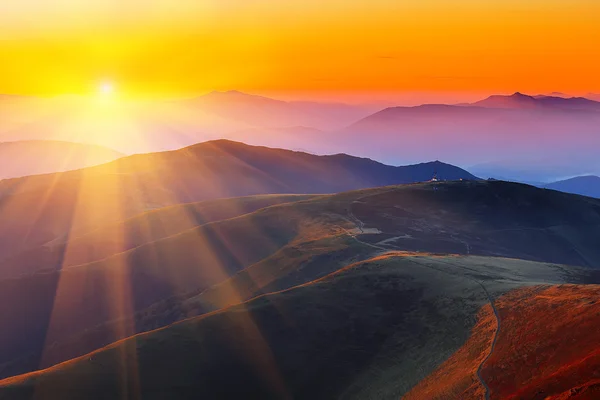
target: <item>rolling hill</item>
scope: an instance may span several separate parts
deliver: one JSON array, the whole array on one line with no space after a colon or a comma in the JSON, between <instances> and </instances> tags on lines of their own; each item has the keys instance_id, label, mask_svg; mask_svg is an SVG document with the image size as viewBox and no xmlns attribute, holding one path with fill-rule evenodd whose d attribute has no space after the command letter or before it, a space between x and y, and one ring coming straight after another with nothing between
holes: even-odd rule
<instances>
[{"instance_id":1,"label":"rolling hill","mask_svg":"<svg viewBox=\"0 0 600 400\"><path fill-rule=\"evenodd\" d=\"M570 264L594 268L600 266L600 253L595 239L600 232L600 203L593 199L506 182L457 181L384 187L317 197L296 202L276 205L234 218L216 221L147 243L92 263L0 281L0 319L13 321L0 337L0 360L3 364L2 377L30 371L75 357L133 334L227 307L263 294L283 290L318 279L344 266L386 252L453 254L519 258L540 262ZM549 275L539 274L531 282L546 282ZM572 277L567 282L579 283L582 278ZM593 270L573 274L593 275ZM515 272L511 279L519 279L520 273ZM488 265L482 261L475 269ZM17 310L10 304L22 304Z\"/></svg>"},{"instance_id":2,"label":"rolling hill","mask_svg":"<svg viewBox=\"0 0 600 400\"><path fill-rule=\"evenodd\" d=\"M489 399L563 399L580 400L597 398L599 388L597 374L600 363L594 332L599 328L598 309L600 297L600 285L582 285L533 286L510 291L494 301L500 327L495 337L497 323L489 306L481 310L479 320L467 342L434 372L410 391L405 399L450 399L483 398L484 389L477 377L478 366L481 378L487 383L487 393ZM489 351L493 339L493 352Z\"/></svg>"},{"instance_id":3,"label":"rolling hill","mask_svg":"<svg viewBox=\"0 0 600 400\"><path fill-rule=\"evenodd\" d=\"M401 167L392 167L370 160L342 154L327 156L317 156L306 153L252 146L218 139L175 151L128 156L104 165L67 172L0 181L0 260L28 249L57 239L77 236L106 224L120 221L149 210L176 204L221 198L263 194L289 193L293 194L328 193L371 187L429 180L437 172L440 179L476 179L473 175L459 168L438 162Z\"/></svg>"},{"instance_id":4,"label":"rolling hill","mask_svg":"<svg viewBox=\"0 0 600 400\"><path fill-rule=\"evenodd\" d=\"M586 176L581 176L551 183L544 186L549 189L591 197L600 198L600 177L591 175Z\"/></svg>"},{"instance_id":5,"label":"rolling hill","mask_svg":"<svg viewBox=\"0 0 600 400\"><path fill-rule=\"evenodd\" d=\"M319 280L284 291L261 296L251 301L112 344L105 348L46 370L0 381L0 399L75 399L134 398L154 399L237 398L342 398L353 399L398 398L406 393L458 349L469 337L469 331L475 326L477 312L494 298L517 288L539 284L540 280L553 284L584 277L586 271L552 265L494 258L411 256L404 254L390 253L348 266Z\"/></svg>"},{"instance_id":6,"label":"rolling hill","mask_svg":"<svg viewBox=\"0 0 600 400\"><path fill-rule=\"evenodd\" d=\"M22 176L58 172L77 169L105 163L120 158L123 154L108 148L87 144L45 140L34 140L30 141L6 142L0 143L0 179L13 178Z\"/></svg>"},{"instance_id":7,"label":"rolling hill","mask_svg":"<svg viewBox=\"0 0 600 400\"><path fill-rule=\"evenodd\" d=\"M324 236L337 236L345 225L348 229L352 224L336 215L323 215L312 213L310 203L301 202L296 206L282 204L238 217L207 223L108 257L93 263L56 270L43 271L18 278L0 280L0 297L6 300L0 308L0 317L13 322L0 332L0 364L33 354L36 367L43 360L48 347L103 323L128 317L158 301L180 294L196 293L224 280L241 270L274 254L287 246L291 247L314 240L319 231ZM120 326L111 334L124 337L135 333L136 327ZM13 301L20 304L19 308L12 307Z\"/></svg>"},{"instance_id":8,"label":"rolling hill","mask_svg":"<svg viewBox=\"0 0 600 400\"><path fill-rule=\"evenodd\" d=\"M73 238L59 238L42 246L36 247L0 262L0 279L30 274L39 270L50 271L101 260L115 254L189 230L203 224L236 217L272 205L308 199L311 195L264 195L215 200L171 206L143 213L117 223L107 225Z\"/></svg>"}]
</instances>

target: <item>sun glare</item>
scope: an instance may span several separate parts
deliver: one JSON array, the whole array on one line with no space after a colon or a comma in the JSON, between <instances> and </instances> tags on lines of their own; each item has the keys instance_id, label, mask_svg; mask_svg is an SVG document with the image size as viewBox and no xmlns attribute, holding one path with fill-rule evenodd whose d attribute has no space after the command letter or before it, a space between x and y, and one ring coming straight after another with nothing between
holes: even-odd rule
<instances>
[{"instance_id":1,"label":"sun glare","mask_svg":"<svg viewBox=\"0 0 600 400\"><path fill-rule=\"evenodd\" d=\"M113 83L111 82L102 82L99 87L99 93L103 96L109 96L113 94L115 89Z\"/></svg>"}]
</instances>

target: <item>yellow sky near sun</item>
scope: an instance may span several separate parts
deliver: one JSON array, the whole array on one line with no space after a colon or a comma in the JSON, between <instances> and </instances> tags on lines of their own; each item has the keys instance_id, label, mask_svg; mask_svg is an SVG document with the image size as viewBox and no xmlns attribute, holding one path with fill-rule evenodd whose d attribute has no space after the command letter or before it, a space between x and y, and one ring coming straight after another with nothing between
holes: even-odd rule
<instances>
[{"instance_id":1,"label":"yellow sky near sun","mask_svg":"<svg viewBox=\"0 0 600 400\"><path fill-rule=\"evenodd\" d=\"M0 2L0 93L50 95L66 93L89 93L101 82L110 81L126 94L134 96L183 96L211 90L234 89L253 92L392 92L509 92L517 90L528 92L560 91L574 93L600 92L600 26L600 2L596 0L455 0L344 0L290 0L276 2L272 0L112 0L21 0Z\"/></svg>"}]
</instances>

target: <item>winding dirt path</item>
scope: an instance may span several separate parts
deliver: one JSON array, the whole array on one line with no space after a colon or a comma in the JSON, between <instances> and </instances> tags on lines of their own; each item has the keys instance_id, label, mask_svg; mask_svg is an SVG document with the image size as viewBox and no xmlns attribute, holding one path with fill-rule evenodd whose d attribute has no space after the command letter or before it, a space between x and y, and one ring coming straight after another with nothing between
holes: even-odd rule
<instances>
[{"instance_id":1,"label":"winding dirt path","mask_svg":"<svg viewBox=\"0 0 600 400\"><path fill-rule=\"evenodd\" d=\"M495 347L500 329L500 319L499 315L495 306L494 300L488 291L482 283L478 282L487 295L494 314L496 319L496 328L490 349L488 355L482 361L478 367L477 372L477 376L485 390L485 399L488 400L490 399L490 391L488 386L485 381L481 375L481 371L484 365L491 356L495 348Z\"/></svg>"},{"instance_id":2,"label":"winding dirt path","mask_svg":"<svg viewBox=\"0 0 600 400\"><path fill-rule=\"evenodd\" d=\"M485 391L485 400L490 400L490 389L481 375L481 370L493 353L497 341L500 328L500 318L497 310L495 306L494 299L485 286L482 281L476 279L465 275L464 277L478 284L482 289L487 297L493 312L496 319L496 327L489 352L479 365L476 373L477 377ZM352 211L352 204L359 202L363 198L359 198L350 203L348 210L348 217L357 227L361 234L365 232L364 228L365 226L364 222L357 218ZM394 249L364 242L359 239L356 234L353 234L346 230L346 232L358 242L364 245L388 252L394 251ZM468 242L452 237L454 239L464 244L467 250L467 254L470 254L470 246ZM471 268L464 267L450 263L445 263L456 267L474 272ZM443 271L448 273L448 271Z\"/></svg>"}]
</instances>

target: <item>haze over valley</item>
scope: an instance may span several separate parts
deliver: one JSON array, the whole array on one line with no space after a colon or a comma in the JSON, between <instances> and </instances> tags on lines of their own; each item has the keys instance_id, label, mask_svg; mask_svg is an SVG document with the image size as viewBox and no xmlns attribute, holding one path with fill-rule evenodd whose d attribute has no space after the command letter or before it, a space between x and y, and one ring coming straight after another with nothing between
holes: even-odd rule
<instances>
[{"instance_id":1,"label":"haze over valley","mask_svg":"<svg viewBox=\"0 0 600 400\"><path fill-rule=\"evenodd\" d=\"M234 91L210 93L190 99L165 101L121 101L105 102L74 97L38 99L5 97L0 99L0 108L7 117L0 121L0 139L4 141L53 139L104 146L126 154L179 149L203 141L223 138L252 144L306 151L318 154L346 153L374 159L392 165L407 165L432 160L441 160L471 170L478 176L529 182L550 182L581 175L600 174L600 167L595 149L599 147L597 127L600 123L600 102L580 97L533 96L517 93L510 95L494 95L474 103L454 105L428 104L423 105L380 108L374 104L352 105L302 101L281 101ZM31 108L45 115L37 121L31 114Z\"/></svg>"}]
</instances>

